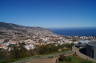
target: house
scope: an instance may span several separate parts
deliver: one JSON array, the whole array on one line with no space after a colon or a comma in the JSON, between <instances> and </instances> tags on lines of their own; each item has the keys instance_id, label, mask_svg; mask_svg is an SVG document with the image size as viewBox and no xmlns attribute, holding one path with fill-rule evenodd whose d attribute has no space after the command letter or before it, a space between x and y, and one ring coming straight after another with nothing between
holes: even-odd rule
<instances>
[{"instance_id":1,"label":"house","mask_svg":"<svg viewBox=\"0 0 96 63\"><path fill-rule=\"evenodd\" d=\"M9 48L5 45L3 44L2 44L0 44L0 48L7 49Z\"/></svg>"},{"instance_id":2,"label":"house","mask_svg":"<svg viewBox=\"0 0 96 63\"><path fill-rule=\"evenodd\" d=\"M36 47L32 44L28 44L26 46L25 44L25 48L28 50L33 49Z\"/></svg>"},{"instance_id":3,"label":"house","mask_svg":"<svg viewBox=\"0 0 96 63\"><path fill-rule=\"evenodd\" d=\"M5 46L2 44L0 44L0 48L3 48Z\"/></svg>"}]
</instances>

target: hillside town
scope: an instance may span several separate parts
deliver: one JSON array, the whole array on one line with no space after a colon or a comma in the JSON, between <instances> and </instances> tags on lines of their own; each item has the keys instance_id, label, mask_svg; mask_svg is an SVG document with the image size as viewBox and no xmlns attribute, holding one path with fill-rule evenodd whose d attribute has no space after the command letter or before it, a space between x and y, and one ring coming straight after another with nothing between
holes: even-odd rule
<instances>
[{"instance_id":1,"label":"hillside town","mask_svg":"<svg viewBox=\"0 0 96 63\"><path fill-rule=\"evenodd\" d=\"M55 36L51 36L41 37L38 38L34 36L33 35L32 39L21 40L19 41L14 41L10 39L0 39L0 48L7 49L9 49L7 48L11 45L18 45L20 43L25 43L25 47L27 50L34 49L36 45L37 46L40 46L50 44L52 44L59 45L57 44L61 45L66 43L70 43L68 44L72 43L72 39L67 39L62 36L53 35Z\"/></svg>"},{"instance_id":2,"label":"hillside town","mask_svg":"<svg viewBox=\"0 0 96 63\"><path fill-rule=\"evenodd\" d=\"M64 44L68 44L75 43L73 44L79 43L80 39L81 40L96 40L96 37L88 36L90 37L84 36L80 36L82 37L76 36L75 37L67 36L68 37L57 35L53 35L51 36L38 36L40 37L36 36L32 36L32 38L31 39L27 39L18 41L10 40L12 39L0 39L0 48L2 48L6 50L9 49L10 50L9 46L12 45L18 45L20 43L25 43L25 48L28 50L33 49L36 47L34 46L39 46L51 44L60 45ZM83 41L82 43L84 43ZM89 41L87 41L87 42L88 42Z\"/></svg>"}]
</instances>

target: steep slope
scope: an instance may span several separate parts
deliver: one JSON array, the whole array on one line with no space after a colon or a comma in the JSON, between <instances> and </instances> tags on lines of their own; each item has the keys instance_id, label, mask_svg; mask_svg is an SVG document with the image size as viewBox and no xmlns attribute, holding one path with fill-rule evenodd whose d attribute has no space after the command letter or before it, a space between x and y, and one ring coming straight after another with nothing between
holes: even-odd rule
<instances>
[{"instance_id":1,"label":"steep slope","mask_svg":"<svg viewBox=\"0 0 96 63\"><path fill-rule=\"evenodd\" d=\"M54 35L52 32L47 29L39 27L33 27L23 26L15 24L9 23L0 22L0 39L4 39L9 38L7 39L19 40L29 38L37 37L46 36L50 36Z\"/></svg>"}]
</instances>

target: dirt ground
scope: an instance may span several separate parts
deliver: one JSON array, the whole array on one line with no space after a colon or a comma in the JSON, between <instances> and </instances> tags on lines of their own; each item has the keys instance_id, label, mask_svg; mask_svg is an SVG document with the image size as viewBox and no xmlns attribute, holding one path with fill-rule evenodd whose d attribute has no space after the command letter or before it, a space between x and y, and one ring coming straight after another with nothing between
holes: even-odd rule
<instances>
[{"instance_id":1,"label":"dirt ground","mask_svg":"<svg viewBox=\"0 0 96 63\"><path fill-rule=\"evenodd\" d=\"M57 58L47 58L45 59L34 59L30 62L25 62L28 63L57 63Z\"/></svg>"}]
</instances>

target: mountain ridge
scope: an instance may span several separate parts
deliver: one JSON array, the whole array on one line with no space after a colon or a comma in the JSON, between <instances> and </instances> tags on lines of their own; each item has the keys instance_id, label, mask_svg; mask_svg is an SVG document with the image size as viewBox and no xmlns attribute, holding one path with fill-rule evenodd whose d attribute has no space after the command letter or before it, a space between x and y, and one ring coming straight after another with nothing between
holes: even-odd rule
<instances>
[{"instance_id":1,"label":"mountain ridge","mask_svg":"<svg viewBox=\"0 0 96 63\"><path fill-rule=\"evenodd\" d=\"M55 34L48 29L40 27L32 27L19 25L11 23L0 22L0 38L2 39L6 38L13 39L17 39L21 38L21 39L26 37L27 39L28 37L31 38L33 36L50 36Z\"/></svg>"}]
</instances>

